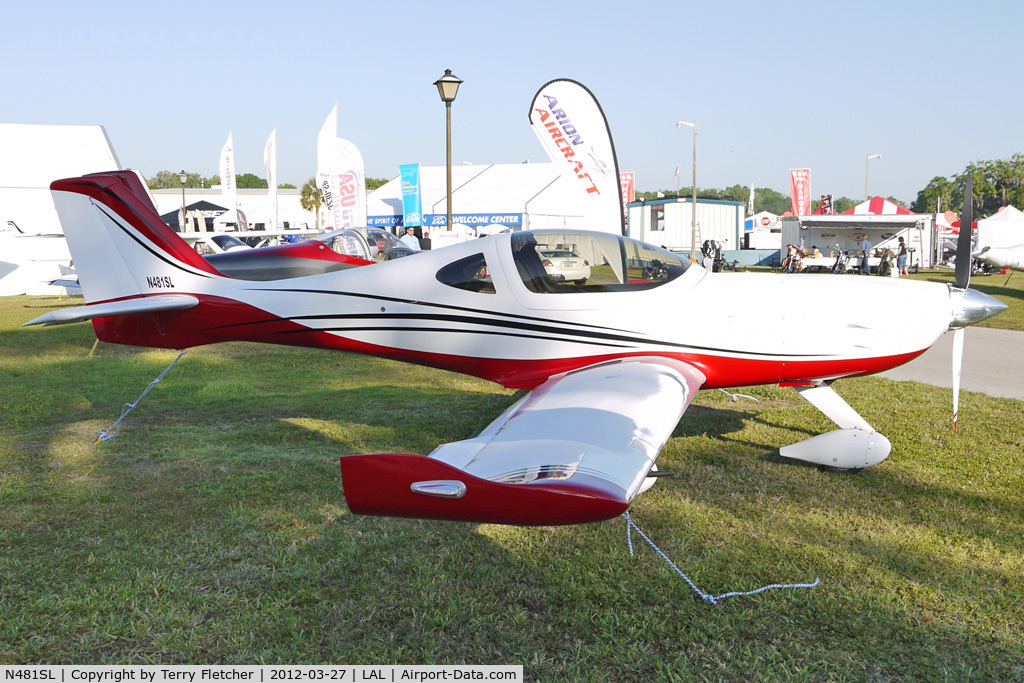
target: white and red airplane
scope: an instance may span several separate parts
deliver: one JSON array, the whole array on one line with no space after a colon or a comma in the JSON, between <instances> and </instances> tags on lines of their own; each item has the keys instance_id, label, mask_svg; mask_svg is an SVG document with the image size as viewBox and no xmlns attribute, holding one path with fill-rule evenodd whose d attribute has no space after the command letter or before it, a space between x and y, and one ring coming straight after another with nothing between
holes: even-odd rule
<instances>
[{"instance_id":1,"label":"white and red airplane","mask_svg":"<svg viewBox=\"0 0 1024 683\"><path fill-rule=\"evenodd\" d=\"M1006 268L1018 271L1024 271L1024 244L1020 244L1012 247L997 247L995 248L987 246L976 253L973 256L997 268Z\"/></svg>"},{"instance_id":2,"label":"white and red airplane","mask_svg":"<svg viewBox=\"0 0 1024 683\"><path fill-rule=\"evenodd\" d=\"M82 284L86 306L49 312L25 325L91 321L99 339L107 342L178 349L232 339L352 351L461 372L530 391L475 438L439 446L431 455L375 454L341 457L342 480L348 506L356 513L514 524L567 524L607 519L622 513L656 478L655 460L698 390L760 384L792 386L837 424L839 429L781 449L781 455L839 469L859 469L884 461L892 446L829 386L835 379L882 372L919 356L948 329L966 326L1004 310L1005 304L968 288L958 272L957 287L902 279L712 273L665 250L617 235L567 230L502 234L370 266L270 280L274 263L259 274L228 276L187 246L133 189L132 174L111 172L53 182L51 190ZM587 260L592 271L584 283L557 282L546 273L539 251L568 250Z\"/></svg>"}]
</instances>

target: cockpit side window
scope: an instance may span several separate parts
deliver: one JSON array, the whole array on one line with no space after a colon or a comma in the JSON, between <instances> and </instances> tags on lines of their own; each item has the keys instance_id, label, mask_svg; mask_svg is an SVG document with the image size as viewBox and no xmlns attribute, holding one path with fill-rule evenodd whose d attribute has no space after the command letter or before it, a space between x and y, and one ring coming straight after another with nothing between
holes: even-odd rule
<instances>
[{"instance_id":1,"label":"cockpit side window","mask_svg":"<svg viewBox=\"0 0 1024 683\"><path fill-rule=\"evenodd\" d=\"M439 270L436 276L437 280L446 285L472 292L494 294L496 291L483 253L478 253L451 263Z\"/></svg>"},{"instance_id":2,"label":"cockpit side window","mask_svg":"<svg viewBox=\"0 0 1024 683\"><path fill-rule=\"evenodd\" d=\"M647 289L659 286L682 275L691 263L666 250L645 243L611 234L567 231L524 231L512 235L511 244L513 259L520 277L529 291L539 293L613 292Z\"/></svg>"}]
</instances>

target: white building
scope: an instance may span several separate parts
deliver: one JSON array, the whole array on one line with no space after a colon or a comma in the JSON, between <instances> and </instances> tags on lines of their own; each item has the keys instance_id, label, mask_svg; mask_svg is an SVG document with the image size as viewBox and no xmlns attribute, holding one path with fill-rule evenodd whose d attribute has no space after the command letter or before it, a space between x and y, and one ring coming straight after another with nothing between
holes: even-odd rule
<instances>
[{"instance_id":1,"label":"white building","mask_svg":"<svg viewBox=\"0 0 1024 683\"><path fill-rule=\"evenodd\" d=\"M694 204L691 197L665 198L629 203L628 208L628 233L630 237L658 246L664 246L672 250L691 252L692 221ZM723 249L734 250L743 248L745 202L698 198L696 205L696 218L698 237L697 252L705 240L712 239L722 244Z\"/></svg>"},{"instance_id":2,"label":"white building","mask_svg":"<svg viewBox=\"0 0 1024 683\"><path fill-rule=\"evenodd\" d=\"M782 245L781 239L782 225L780 216L767 211L763 211L747 218L744 225L745 231L743 249L780 249Z\"/></svg>"}]
</instances>

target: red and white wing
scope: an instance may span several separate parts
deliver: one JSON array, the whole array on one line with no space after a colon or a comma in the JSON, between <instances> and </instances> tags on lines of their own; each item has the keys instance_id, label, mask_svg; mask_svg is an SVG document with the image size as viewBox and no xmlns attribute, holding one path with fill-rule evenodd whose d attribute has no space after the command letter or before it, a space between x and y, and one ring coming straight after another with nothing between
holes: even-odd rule
<instances>
[{"instance_id":1,"label":"red and white wing","mask_svg":"<svg viewBox=\"0 0 1024 683\"><path fill-rule=\"evenodd\" d=\"M341 457L342 479L347 502L352 513L523 525L556 525L605 520L623 513L639 492L665 443L706 377L689 364L663 358L639 357L597 365L552 377L502 414L477 437L440 446L430 455L382 454Z\"/></svg>"}]
</instances>

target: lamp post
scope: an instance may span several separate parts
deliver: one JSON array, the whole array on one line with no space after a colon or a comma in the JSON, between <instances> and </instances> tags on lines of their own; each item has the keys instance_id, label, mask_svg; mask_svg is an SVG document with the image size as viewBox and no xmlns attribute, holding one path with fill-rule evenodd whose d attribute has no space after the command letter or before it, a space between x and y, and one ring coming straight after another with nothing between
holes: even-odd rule
<instances>
[{"instance_id":1,"label":"lamp post","mask_svg":"<svg viewBox=\"0 0 1024 683\"><path fill-rule=\"evenodd\" d=\"M452 170L451 147L451 104L456 98L459 86L463 81L453 75L450 69L446 69L444 75L433 83L438 90L441 100L445 103L446 109L446 183L447 197L446 228L449 232L452 228Z\"/></svg>"},{"instance_id":2,"label":"lamp post","mask_svg":"<svg viewBox=\"0 0 1024 683\"><path fill-rule=\"evenodd\" d=\"M865 189L865 201L869 200L869 177L870 163L871 159L876 158L881 158L881 153L878 154L868 155L866 161Z\"/></svg>"},{"instance_id":3,"label":"lamp post","mask_svg":"<svg viewBox=\"0 0 1024 683\"><path fill-rule=\"evenodd\" d=\"M697 241L696 213L697 207L697 191L696 176L697 160L696 145L697 133L696 122L678 121L676 125L677 130L685 126L693 128L693 165L691 223L691 248L690 253L691 259L696 260L696 252L698 248Z\"/></svg>"},{"instance_id":4,"label":"lamp post","mask_svg":"<svg viewBox=\"0 0 1024 683\"><path fill-rule=\"evenodd\" d=\"M181 212L182 218L181 223L179 226L179 232L185 232L185 223L186 211L185 207L186 203L185 198L185 187L188 177L186 172L183 170L178 174L178 178L181 184L182 192L182 208Z\"/></svg>"}]
</instances>

